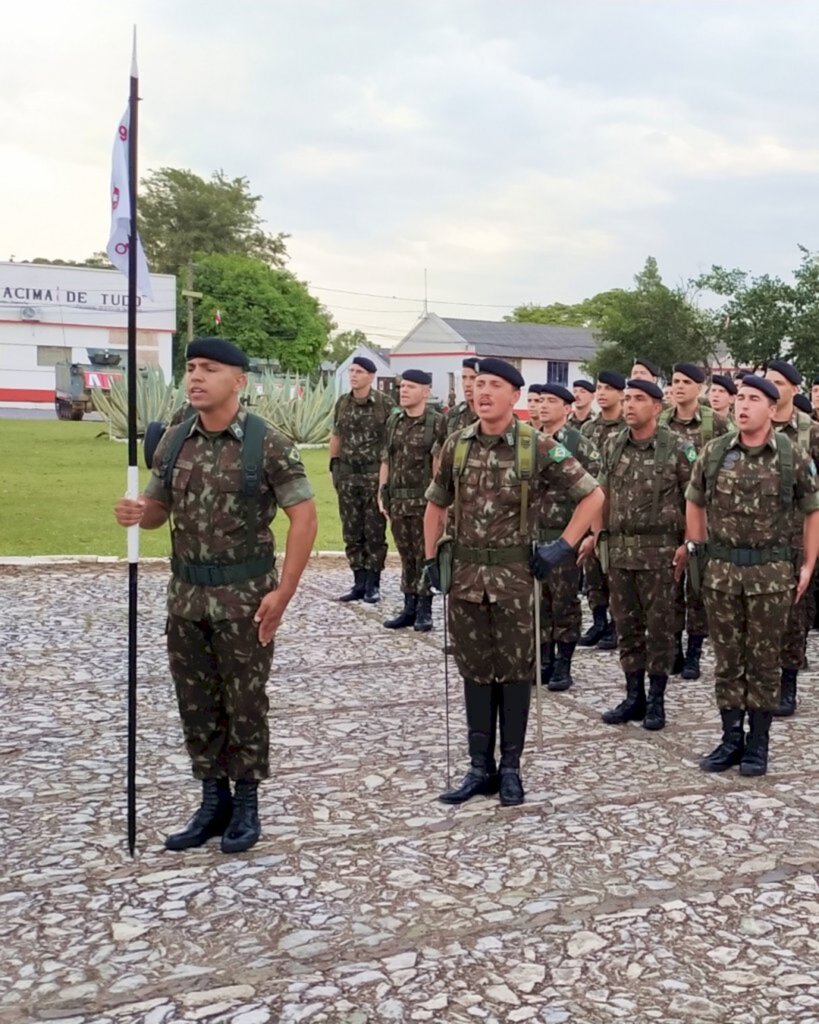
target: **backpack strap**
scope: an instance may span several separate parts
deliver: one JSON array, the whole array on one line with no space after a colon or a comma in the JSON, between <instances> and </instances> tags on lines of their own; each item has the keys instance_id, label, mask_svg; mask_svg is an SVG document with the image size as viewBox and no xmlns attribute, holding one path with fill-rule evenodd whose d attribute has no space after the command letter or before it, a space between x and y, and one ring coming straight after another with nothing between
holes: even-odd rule
<instances>
[{"instance_id":1,"label":"backpack strap","mask_svg":"<svg viewBox=\"0 0 819 1024\"><path fill-rule=\"evenodd\" d=\"M795 480L794 457L793 444L788 436L782 431L775 431L774 436L776 443L780 474L780 488L779 492L780 502L784 510L793 507L793 492Z\"/></svg>"},{"instance_id":2,"label":"backpack strap","mask_svg":"<svg viewBox=\"0 0 819 1024\"><path fill-rule=\"evenodd\" d=\"M812 422L810 416L798 410L797 411L797 445L809 454L811 450L810 445L810 438Z\"/></svg>"},{"instance_id":3,"label":"backpack strap","mask_svg":"<svg viewBox=\"0 0 819 1024\"><path fill-rule=\"evenodd\" d=\"M671 447L672 432L666 424L660 424L655 437L654 458L654 466L652 500L651 517L650 521L652 526L657 525L659 517L660 490L665 467Z\"/></svg>"},{"instance_id":4,"label":"backpack strap","mask_svg":"<svg viewBox=\"0 0 819 1024\"><path fill-rule=\"evenodd\" d=\"M197 413L183 421L173 428L161 463L159 473L164 487L168 490L172 489L173 470L181 450L197 418Z\"/></svg>"},{"instance_id":5,"label":"backpack strap","mask_svg":"<svg viewBox=\"0 0 819 1024\"><path fill-rule=\"evenodd\" d=\"M714 411L712 407L702 405L699 410L701 418L700 434L701 442L700 448L708 442L714 438Z\"/></svg>"},{"instance_id":6,"label":"backpack strap","mask_svg":"<svg viewBox=\"0 0 819 1024\"><path fill-rule=\"evenodd\" d=\"M464 437L460 431L456 442L453 460L454 500L453 535L456 540L459 534L460 510L460 479L464 471L473 436Z\"/></svg>"},{"instance_id":7,"label":"backpack strap","mask_svg":"<svg viewBox=\"0 0 819 1024\"><path fill-rule=\"evenodd\" d=\"M267 423L260 417L251 413L247 413L241 445L241 475L240 492L247 502L246 515L247 526L245 560L249 561L254 557L259 511L259 496L263 466L263 444L267 429Z\"/></svg>"},{"instance_id":8,"label":"backpack strap","mask_svg":"<svg viewBox=\"0 0 819 1024\"><path fill-rule=\"evenodd\" d=\"M658 418L658 424L667 425L669 424L675 411L673 405L663 409Z\"/></svg>"},{"instance_id":9,"label":"backpack strap","mask_svg":"<svg viewBox=\"0 0 819 1024\"><path fill-rule=\"evenodd\" d=\"M580 432L572 426L566 425L561 432L563 438L562 442L572 457L575 457L583 438Z\"/></svg>"},{"instance_id":10,"label":"backpack strap","mask_svg":"<svg viewBox=\"0 0 819 1024\"><path fill-rule=\"evenodd\" d=\"M710 503L713 499L716 480L727 452L735 435L730 432L715 439L709 451L704 468L706 485L706 502Z\"/></svg>"},{"instance_id":11,"label":"backpack strap","mask_svg":"<svg viewBox=\"0 0 819 1024\"><path fill-rule=\"evenodd\" d=\"M516 473L521 483L520 508L520 533L526 535L528 531L529 484L533 471L536 431L528 424L519 421L516 426L515 467Z\"/></svg>"},{"instance_id":12,"label":"backpack strap","mask_svg":"<svg viewBox=\"0 0 819 1024\"><path fill-rule=\"evenodd\" d=\"M612 470L617 466L624 452L628 439L629 431L627 427L623 427L617 432L612 448L610 458L606 467L607 471Z\"/></svg>"}]
</instances>

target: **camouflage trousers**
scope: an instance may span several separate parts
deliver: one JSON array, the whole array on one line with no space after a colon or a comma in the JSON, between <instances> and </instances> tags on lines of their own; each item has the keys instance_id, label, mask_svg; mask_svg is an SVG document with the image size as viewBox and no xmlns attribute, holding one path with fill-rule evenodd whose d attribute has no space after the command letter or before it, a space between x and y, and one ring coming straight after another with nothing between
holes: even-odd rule
<instances>
[{"instance_id":1,"label":"camouflage trousers","mask_svg":"<svg viewBox=\"0 0 819 1024\"><path fill-rule=\"evenodd\" d=\"M600 563L596 556L592 556L584 565L584 574L587 597L589 608L593 610L599 607L608 607L610 598L609 583L607 576L603 572Z\"/></svg>"},{"instance_id":2,"label":"camouflage trousers","mask_svg":"<svg viewBox=\"0 0 819 1024\"><path fill-rule=\"evenodd\" d=\"M791 605L781 643L780 658L780 667L784 669L800 670L804 665L807 643L807 633L813 621L813 612L812 603L809 599L809 593L812 599L812 586L799 603ZM799 576L795 571L794 583Z\"/></svg>"},{"instance_id":3,"label":"camouflage trousers","mask_svg":"<svg viewBox=\"0 0 819 1024\"><path fill-rule=\"evenodd\" d=\"M612 616L615 621L619 647L620 664L624 672L646 670L649 674L668 675L673 665L675 643L672 629L673 623L675 586L673 565L668 564L658 568L634 570L611 567L608 575L610 590Z\"/></svg>"},{"instance_id":4,"label":"camouflage trousers","mask_svg":"<svg viewBox=\"0 0 819 1024\"><path fill-rule=\"evenodd\" d=\"M674 630L676 634L687 630L688 636L708 636L708 620L702 594L695 594L692 589L689 575L687 572L682 579L676 584L675 595L674 620Z\"/></svg>"},{"instance_id":5,"label":"camouflage trousers","mask_svg":"<svg viewBox=\"0 0 819 1024\"><path fill-rule=\"evenodd\" d=\"M541 643L561 642L574 643L579 639L582 619L581 604L578 594L580 582L581 570L570 560L553 568L541 585Z\"/></svg>"},{"instance_id":6,"label":"camouflage trousers","mask_svg":"<svg viewBox=\"0 0 819 1024\"><path fill-rule=\"evenodd\" d=\"M400 556L402 566L401 589L404 594L423 595L428 594L428 587L422 583L422 576L424 560L424 541L423 514L408 516L391 515L390 524L394 540Z\"/></svg>"},{"instance_id":7,"label":"camouflage trousers","mask_svg":"<svg viewBox=\"0 0 819 1024\"><path fill-rule=\"evenodd\" d=\"M450 597L448 603L448 623L457 669L464 679L483 684L516 682L533 679L535 661L533 611L533 594L491 603L485 596L481 604Z\"/></svg>"},{"instance_id":8,"label":"camouflage trousers","mask_svg":"<svg viewBox=\"0 0 819 1024\"><path fill-rule=\"evenodd\" d=\"M792 591L752 595L745 594L735 595L705 587L703 591L711 629L710 638L715 660L715 691L717 707L723 709L773 710L780 702L780 651L776 639L788 614L792 599Z\"/></svg>"},{"instance_id":9,"label":"camouflage trousers","mask_svg":"<svg viewBox=\"0 0 819 1024\"><path fill-rule=\"evenodd\" d=\"M352 474L339 478L337 490L339 509L346 555L351 568L380 572L384 566L387 552L386 533L386 521L378 507L378 475Z\"/></svg>"},{"instance_id":10,"label":"camouflage trousers","mask_svg":"<svg viewBox=\"0 0 819 1024\"><path fill-rule=\"evenodd\" d=\"M187 748L195 778L229 778L235 780L265 779L269 773L268 700L265 687L272 665L273 643L263 648L258 641L258 626L251 619L210 621L193 621L170 615L167 627L168 656Z\"/></svg>"}]
</instances>

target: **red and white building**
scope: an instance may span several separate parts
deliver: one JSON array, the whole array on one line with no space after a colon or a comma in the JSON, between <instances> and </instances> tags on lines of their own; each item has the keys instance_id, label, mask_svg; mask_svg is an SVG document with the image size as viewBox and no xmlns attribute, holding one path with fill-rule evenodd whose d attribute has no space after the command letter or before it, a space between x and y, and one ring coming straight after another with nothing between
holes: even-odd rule
<instances>
[{"instance_id":1,"label":"red and white building","mask_svg":"<svg viewBox=\"0 0 819 1024\"><path fill-rule=\"evenodd\" d=\"M0 407L54 407L55 365L62 361L88 363L88 348L120 351L125 366L127 345L127 280L119 271L60 265L0 262ZM140 298L137 317L137 364L159 366L169 381L172 376L172 336L176 329L176 280L174 275L151 274L153 299Z\"/></svg>"}]
</instances>

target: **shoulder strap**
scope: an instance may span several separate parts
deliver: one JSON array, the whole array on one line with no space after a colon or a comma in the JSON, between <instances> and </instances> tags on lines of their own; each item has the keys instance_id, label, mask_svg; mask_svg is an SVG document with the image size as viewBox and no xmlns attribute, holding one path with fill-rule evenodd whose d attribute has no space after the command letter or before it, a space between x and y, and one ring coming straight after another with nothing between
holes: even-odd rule
<instances>
[{"instance_id":1,"label":"shoulder strap","mask_svg":"<svg viewBox=\"0 0 819 1024\"><path fill-rule=\"evenodd\" d=\"M564 429L565 445L570 454L574 457L578 450L582 437L581 433L575 428L567 425Z\"/></svg>"},{"instance_id":2,"label":"shoulder strap","mask_svg":"<svg viewBox=\"0 0 819 1024\"><path fill-rule=\"evenodd\" d=\"M666 424L659 424L655 440L654 457L654 468L651 517L650 521L652 526L657 524L659 516L660 488L666 463L668 459L672 438L672 432Z\"/></svg>"},{"instance_id":3,"label":"shoulder strap","mask_svg":"<svg viewBox=\"0 0 819 1024\"><path fill-rule=\"evenodd\" d=\"M674 413L673 405L668 407L662 410L658 419L658 423L665 425L669 424Z\"/></svg>"},{"instance_id":4,"label":"shoulder strap","mask_svg":"<svg viewBox=\"0 0 819 1024\"><path fill-rule=\"evenodd\" d=\"M610 460L606 468L613 470L619 462L625 449L628 439L628 427L623 427L617 433L612 448Z\"/></svg>"},{"instance_id":5,"label":"shoulder strap","mask_svg":"<svg viewBox=\"0 0 819 1024\"><path fill-rule=\"evenodd\" d=\"M241 448L241 492L244 497L253 498L259 494L263 459L263 444L267 429L265 420L253 413L247 413Z\"/></svg>"},{"instance_id":6,"label":"shoulder strap","mask_svg":"<svg viewBox=\"0 0 819 1024\"><path fill-rule=\"evenodd\" d=\"M429 404L426 408L424 427L424 438L423 442L425 450L429 452L434 445L435 437L436 412Z\"/></svg>"},{"instance_id":7,"label":"shoulder strap","mask_svg":"<svg viewBox=\"0 0 819 1024\"><path fill-rule=\"evenodd\" d=\"M519 422L516 426L515 469L518 477L521 482L520 509L520 532L525 535L528 531L528 517L529 483L533 471L535 443L537 432L527 423Z\"/></svg>"},{"instance_id":8,"label":"shoulder strap","mask_svg":"<svg viewBox=\"0 0 819 1024\"><path fill-rule=\"evenodd\" d=\"M714 410L709 406L700 406L701 425L700 430L701 446L714 438Z\"/></svg>"},{"instance_id":9,"label":"shoulder strap","mask_svg":"<svg viewBox=\"0 0 819 1024\"><path fill-rule=\"evenodd\" d=\"M715 439L708 454L704 468L706 487L706 500L708 504L712 501L717 477L728 449L734 436L731 432Z\"/></svg>"},{"instance_id":10,"label":"shoulder strap","mask_svg":"<svg viewBox=\"0 0 819 1024\"><path fill-rule=\"evenodd\" d=\"M811 425L811 418L806 414L797 409L797 445L809 454L811 449L810 443Z\"/></svg>"},{"instance_id":11,"label":"shoulder strap","mask_svg":"<svg viewBox=\"0 0 819 1024\"><path fill-rule=\"evenodd\" d=\"M172 429L167 448L163 457L160 469L160 475L165 489L172 489L173 470L182 447L196 419L196 414L183 421Z\"/></svg>"},{"instance_id":12,"label":"shoulder strap","mask_svg":"<svg viewBox=\"0 0 819 1024\"><path fill-rule=\"evenodd\" d=\"M453 458L454 504L453 531L456 540L459 534L460 504L459 496L460 486L460 479L464 471L470 447L473 440L472 436L464 437L462 430L458 435L455 447Z\"/></svg>"},{"instance_id":13,"label":"shoulder strap","mask_svg":"<svg viewBox=\"0 0 819 1024\"><path fill-rule=\"evenodd\" d=\"M791 508L793 504L793 493L795 477L793 445L789 437L782 431L775 431L774 436L776 442L780 473L780 488L779 492L780 502L783 508Z\"/></svg>"}]
</instances>

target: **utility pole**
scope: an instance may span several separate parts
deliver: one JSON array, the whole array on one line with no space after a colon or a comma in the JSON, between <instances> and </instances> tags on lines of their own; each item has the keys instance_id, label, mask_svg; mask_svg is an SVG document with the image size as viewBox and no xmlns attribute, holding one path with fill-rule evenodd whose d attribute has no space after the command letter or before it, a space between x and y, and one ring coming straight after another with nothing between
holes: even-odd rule
<instances>
[{"instance_id":1,"label":"utility pole","mask_svg":"<svg viewBox=\"0 0 819 1024\"><path fill-rule=\"evenodd\" d=\"M186 288L181 291L181 296L187 299L187 339L189 344L194 338L193 318L193 300L202 298L204 293L193 291L193 263L190 259L187 264L186 279Z\"/></svg>"}]
</instances>

